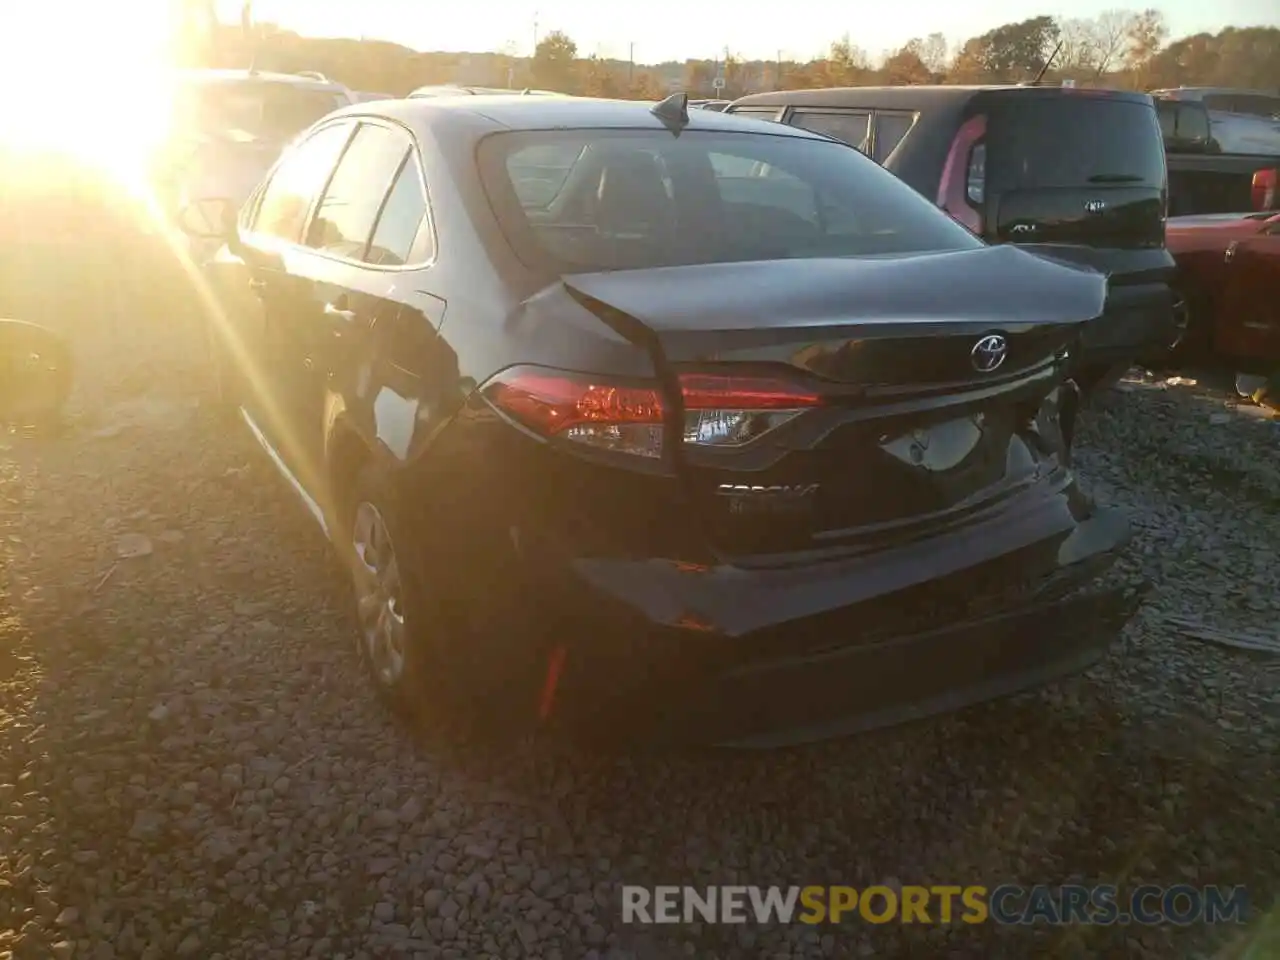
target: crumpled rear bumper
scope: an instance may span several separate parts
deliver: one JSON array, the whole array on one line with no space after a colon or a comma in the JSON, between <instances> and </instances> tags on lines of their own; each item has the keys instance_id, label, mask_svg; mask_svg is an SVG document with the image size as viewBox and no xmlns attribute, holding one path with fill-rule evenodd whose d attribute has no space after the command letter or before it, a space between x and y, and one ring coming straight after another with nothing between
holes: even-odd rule
<instances>
[{"instance_id":1,"label":"crumpled rear bumper","mask_svg":"<svg viewBox=\"0 0 1280 960\"><path fill-rule=\"evenodd\" d=\"M1105 655L1141 602L1141 590L1126 586L1082 591L1043 606L871 644L743 667L718 677L685 715L683 724L695 727L703 740L741 747L774 747L842 736L942 713L1023 690L1087 668Z\"/></svg>"},{"instance_id":2,"label":"crumpled rear bumper","mask_svg":"<svg viewBox=\"0 0 1280 960\"><path fill-rule=\"evenodd\" d=\"M1103 657L1140 604L1145 585L1101 581L1130 536L1127 521L1116 511L1098 511L1064 539L1053 537L997 559L994 574L987 563L858 600L859 576L843 582L844 603L831 603L837 594L833 583L825 588L826 607L728 634L691 625L660 627L648 618L627 619L615 606L609 619L570 647L557 707L563 721L607 738L614 734L644 741L771 747L837 737L947 711L1028 688L1083 669ZM802 580L789 585L796 597L769 596L768 609L799 611L798 598L808 592ZM945 560L936 543L928 550L934 562ZM876 579L891 566L881 554Z\"/></svg>"}]
</instances>

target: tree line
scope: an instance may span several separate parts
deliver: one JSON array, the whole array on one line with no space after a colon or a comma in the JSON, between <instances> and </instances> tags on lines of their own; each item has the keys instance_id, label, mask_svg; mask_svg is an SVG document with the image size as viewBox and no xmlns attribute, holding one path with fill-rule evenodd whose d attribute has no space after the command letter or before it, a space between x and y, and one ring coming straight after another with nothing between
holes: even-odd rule
<instances>
[{"instance_id":1,"label":"tree line","mask_svg":"<svg viewBox=\"0 0 1280 960\"><path fill-rule=\"evenodd\" d=\"M1280 29L1273 27L1229 27L1216 34L1202 33L1171 40L1165 18L1158 9L1108 11L1093 19L1040 16L1001 25L954 46L939 32L910 40L900 48L874 59L850 33L831 43L823 55L807 61L792 59L750 60L726 50L715 58L648 64L581 54L575 42L564 31L550 31L537 45L533 57L519 57L508 51L470 54L414 51L388 41L306 38L260 24L247 36L240 27L207 25L183 47L190 65L243 66L253 59L263 69L317 70L354 88L402 95L421 85L463 83L485 86L548 89L578 95L654 99L680 88L695 96L732 98L757 90L893 84L1021 82L1042 74L1045 81L1148 90L1187 84L1267 89L1280 84Z\"/></svg>"}]
</instances>

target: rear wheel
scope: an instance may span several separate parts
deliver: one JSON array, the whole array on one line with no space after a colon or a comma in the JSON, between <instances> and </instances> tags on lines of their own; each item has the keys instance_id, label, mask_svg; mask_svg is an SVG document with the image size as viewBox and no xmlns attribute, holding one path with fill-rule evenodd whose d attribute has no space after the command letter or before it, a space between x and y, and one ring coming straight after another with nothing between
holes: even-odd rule
<instances>
[{"instance_id":1,"label":"rear wheel","mask_svg":"<svg viewBox=\"0 0 1280 960\"><path fill-rule=\"evenodd\" d=\"M356 606L359 655L380 699L398 714L417 717L430 713L431 691L440 687L439 662L440 618L430 614L430 602L399 522L399 508L390 486L376 467L366 466L357 476L346 517L348 557Z\"/></svg>"}]
</instances>

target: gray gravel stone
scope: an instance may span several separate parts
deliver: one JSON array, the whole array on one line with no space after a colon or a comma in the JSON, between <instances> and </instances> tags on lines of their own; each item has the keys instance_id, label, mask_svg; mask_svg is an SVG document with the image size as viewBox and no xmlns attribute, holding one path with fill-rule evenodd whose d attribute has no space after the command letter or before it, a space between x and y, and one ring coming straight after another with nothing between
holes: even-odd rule
<instances>
[{"instance_id":1,"label":"gray gravel stone","mask_svg":"<svg viewBox=\"0 0 1280 960\"><path fill-rule=\"evenodd\" d=\"M90 323L76 333L87 367L65 437L44 443L0 437L0 929L0 956L171 958L565 957L1040 956L1057 948L1061 931L884 926L874 930L712 926L626 927L619 916L621 884L830 883L1102 882L1130 863L1128 882L1245 883L1258 904L1280 895L1280 826L1274 816L1280 719L1275 663L1188 637L1166 617L1192 615L1221 630L1273 631L1280 620L1280 426L1243 410L1224 387L1136 377L1084 413L1077 467L1096 500L1128 510L1136 538L1119 574L1149 578L1153 590L1117 652L1086 675L1005 701L850 740L779 753L599 757L548 741L501 746L404 737L373 700L354 660L346 594L324 544L246 439L191 402L200 385L200 341L181 314L141 329ZM1088 930L1092 956L1210 956L1237 931L1211 927L1126 929ZM154 556L118 561L116 546L127 533L148 538Z\"/></svg>"}]
</instances>

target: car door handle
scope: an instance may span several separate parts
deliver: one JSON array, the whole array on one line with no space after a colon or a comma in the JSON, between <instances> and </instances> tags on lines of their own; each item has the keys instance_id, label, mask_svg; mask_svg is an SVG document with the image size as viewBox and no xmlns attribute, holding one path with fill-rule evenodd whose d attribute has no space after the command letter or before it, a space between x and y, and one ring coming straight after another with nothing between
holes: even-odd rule
<instances>
[{"instance_id":1,"label":"car door handle","mask_svg":"<svg viewBox=\"0 0 1280 960\"><path fill-rule=\"evenodd\" d=\"M1225 252L1224 259L1225 262L1229 263L1233 261L1236 255L1238 245L1238 241L1232 241L1227 247Z\"/></svg>"},{"instance_id":2,"label":"car door handle","mask_svg":"<svg viewBox=\"0 0 1280 960\"><path fill-rule=\"evenodd\" d=\"M323 308L323 312L325 316L347 323L351 323L355 321L357 313L353 310L344 308L334 303L326 303Z\"/></svg>"},{"instance_id":3,"label":"car door handle","mask_svg":"<svg viewBox=\"0 0 1280 960\"><path fill-rule=\"evenodd\" d=\"M248 285L251 291L260 296L265 290L267 285L265 280L258 278L250 278Z\"/></svg>"}]
</instances>

